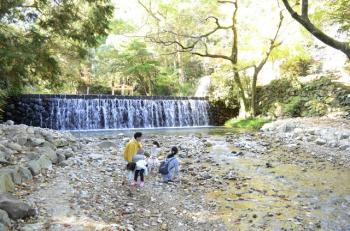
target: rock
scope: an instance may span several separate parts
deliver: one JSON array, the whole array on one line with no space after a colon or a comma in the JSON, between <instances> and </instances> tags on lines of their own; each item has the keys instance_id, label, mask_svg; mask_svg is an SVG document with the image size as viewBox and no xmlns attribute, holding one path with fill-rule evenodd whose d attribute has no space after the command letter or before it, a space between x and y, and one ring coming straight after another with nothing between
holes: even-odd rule
<instances>
[{"instance_id":1,"label":"rock","mask_svg":"<svg viewBox=\"0 0 350 231\"><path fill-rule=\"evenodd\" d=\"M97 145L97 146L102 149L107 149L112 148L110 147L116 148L116 144L114 142L108 141L104 141L100 143Z\"/></svg>"},{"instance_id":2,"label":"rock","mask_svg":"<svg viewBox=\"0 0 350 231\"><path fill-rule=\"evenodd\" d=\"M231 180L237 180L237 177L235 172L234 171L230 171L225 177L224 175L224 179Z\"/></svg>"},{"instance_id":3,"label":"rock","mask_svg":"<svg viewBox=\"0 0 350 231\"><path fill-rule=\"evenodd\" d=\"M22 181L21 182L21 177L19 173L17 168L15 167L6 167L8 168L4 168L0 169L0 175L5 174L9 174L11 177L12 181L16 184L20 184Z\"/></svg>"},{"instance_id":4,"label":"rock","mask_svg":"<svg viewBox=\"0 0 350 231\"><path fill-rule=\"evenodd\" d=\"M10 194L6 193L0 193L0 209L1 209L7 212L10 218L14 220L26 218L35 215L35 209L32 208L27 204L19 200L15 197Z\"/></svg>"},{"instance_id":5,"label":"rock","mask_svg":"<svg viewBox=\"0 0 350 231\"><path fill-rule=\"evenodd\" d=\"M44 225L40 223L35 223L37 224L27 224L20 229L20 231L34 231L41 230L45 230L45 229Z\"/></svg>"},{"instance_id":6,"label":"rock","mask_svg":"<svg viewBox=\"0 0 350 231\"><path fill-rule=\"evenodd\" d=\"M41 138L30 138L30 141L31 145L35 147L35 146L39 146L45 143L45 140Z\"/></svg>"},{"instance_id":7,"label":"rock","mask_svg":"<svg viewBox=\"0 0 350 231\"><path fill-rule=\"evenodd\" d=\"M22 151L22 146L19 145L19 144L11 142L9 142L8 144L7 142L7 147L13 150L18 152Z\"/></svg>"},{"instance_id":8,"label":"rock","mask_svg":"<svg viewBox=\"0 0 350 231\"><path fill-rule=\"evenodd\" d=\"M346 145L341 145L339 148L339 149L344 151L345 150L349 149L350 148L350 144L344 144Z\"/></svg>"},{"instance_id":9,"label":"rock","mask_svg":"<svg viewBox=\"0 0 350 231\"><path fill-rule=\"evenodd\" d=\"M13 140L17 142L16 143L22 146L23 146L27 143L28 139L28 135L26 134L19 134L21 135L17 135Z\"/></svg>"},{"instance_id":10,"label":"rock","mask_svg":"<svg viewBox=\"0 0 350 231\"><path fill-rule=\"evenodd\" d=\"M40 157L38 161L39 165L40 165L41 169L51 169L52 167L52 163L48 156L44 155Z\"/></svg>"},{"instance_id":11,"label":"rock","mask_svg":"<svg viewBox=\"0 0 350 231\"><path fill-rule=\"evenodd\" d=\"M315 140L315 143L318 145L322 145L326 144L326 140L319 138Z\"/></svg>"},{"instance_id":12,"label":"rock","mask_svg":"<svg viewBox=\"0 0 350 231\"><path fill-rule=\"evenodd\" d=\"M51 149L52 148L45 146L47 147L40 147L36 149L36 152L40 154L41 156L45 156L53 163L57 163L58 159L58 158L55 151Z\"/></svg>"},{"instance_id":13,"label":"rock","mask_svg":"<svg viewBox=\"0 0 350 231\"><path fill-rule=\"evenodd\" d=\"M3 210L0 209L0 223L6 226L11 226L11 220L10 220L7 212Z\"/></svg>"},{"instance_id":14,"label":"rock","mask_svg":"<svg viewBox=\"0 0 350 231\"><path fill-rule=\"evenodd\" d=\"M21 177L21 182L25 182L29 180L33 179L33 177L30 170L28 168L21 166L19 166L18 169L18 171Z\"/></svg>"},{"instance_id":15,"label":"rock","mask_svg":"<svg viewBox=\"0 0 350 231\"><path fill-rule=\"evenodd\" d=\"M10 173L5 171L1 171L3 172L0 172L0 192L10 192L14 191L15 187L14 182L13 184L12 178Z\"/></svg>"},{"instance_id":16,"label":"rock","mask_svg":"<svg viewBox=\"0 0 350 231\"><path fill-rule=\"evenodd\" d=\"M58 163L60 163L66 160L66 156L64 154L60 153L58 154L57 155L58 159Z\"/></svg>"},{"instance_id":17,"label":"rock","mask_svg":"<svg viewBox=\"0 0 350 231\"><path fill-rule=\"evenodd\" d=\"M34 176L39 174L41 170L41 168L40 164L38 160L32 160L27 163L28 168L30 171L33 176L34 174Z\"/></svg>"},{"instance_id":18,"label":"rock","mask_svg":"<svg viewBox=\"0 0 350 231\"><path fill-rule=\"evenodd\" d=\"M266 165L266 168L273 168L273 165L269 162L268 162L264 165Z\"/></svg>"},{"instance_id":19,"label":"rock","mask_svg":"<svg viewBox=\"0 0 350 231\"><path fill-rule=\"evenodd\" d=\"M3 124L11 126L14 125L14 121L10 120L8 120Z\"/></svg>"},{"instance_id":20,"label":"rock","mask_svg":"<svg viewBox=\"0 0 350 231\"><path fill-rule=\"evenodd\" d=\"M3 224L1 222L0 224L0 231L9 231L9 228Z\"/></svg>"},{"instance_id":21,"label":"rock","mask_svg":"<svg viewBox=\"0 0 350 231\"><path fill-rule=\"evenodd\" d=\"M166 223L162 223L161 228L161 230L168 230L168 225Z\"/></svg>"}]
</instances>

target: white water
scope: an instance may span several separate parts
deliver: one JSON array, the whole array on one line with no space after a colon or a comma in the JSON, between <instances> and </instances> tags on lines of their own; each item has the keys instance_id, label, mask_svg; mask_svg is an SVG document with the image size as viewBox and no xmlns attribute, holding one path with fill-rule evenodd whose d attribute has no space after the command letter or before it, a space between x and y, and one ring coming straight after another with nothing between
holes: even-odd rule
<instances>
[{"instance_id":1,"label":"white water","mask_svg":"<svg viewBox=\"0 0 350 231\"><path fill-rule=\"evenodd\" d=\"M176 127L209 126L209 117L208 113L209 105L206 100L195 100L191 99L173 100L158 100L136 99L67 99L58 98L53 100L51 108L51 127L61 130L80 130L103 129L138 128Z\"/></svg>"},{"instance_id":2,"label":"white water","mask_svg":"<svg viewBox=\"0 0 350 231\"><path fill-rule=\"evenodd\" d=\"M199 82L195 95L195 97L206 97L208 94L208 92L210 84L211 81L210 76L204 76L200 78Z\"/></svg>"}]
</instances>

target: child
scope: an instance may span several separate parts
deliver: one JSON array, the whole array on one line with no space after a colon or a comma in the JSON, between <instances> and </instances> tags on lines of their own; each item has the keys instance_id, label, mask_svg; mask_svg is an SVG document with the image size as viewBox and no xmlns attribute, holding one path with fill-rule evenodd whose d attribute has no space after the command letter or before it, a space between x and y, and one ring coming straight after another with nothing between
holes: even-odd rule
<instances>
[{"instance_id":1,"label":"child","mask_svg":"<svg viewBox=\"0 0 350 231\"><path fill-rule=\"evenodd\" d=\"M178 177L179 173L179 162L177 158L175 156L178 152L178 148L174 146L174 147L171 148L171 154L167 156L166 161L165 159L164 164L161 165L162 168L162 165L166 167L166 171L162 173L161 173L163 177L163 181L166 183L174 181L175 178Z\"/></svg>"},{"instance_id":2,"label":"child","mask_svg":"<svg viewBox=\"0 0 350 231\"><path fill-rule=\"evenodd\" d=\"M153 141L153 145L151 149L150 159L149 157L148 162L148 168L149 172L152 172L153 170L158 168L159 164L159 162L158 157L161 151L160 145L157 141Z\"/></svg>"},{"instance_id":3,"label":"child","mask_svg":"<svg viewBox=\"0 0 350 231\"><path fill-rule=\"evenodd\" d=\"M145 154L142 149L140 149L137 154L133 157L132 161L136 164L135 168L134 177L134 181L132 184L132 185L136 185L138 181L138 177L140 174L140 187L144 187L144 176L147 176L148 172L147 163L145 159Z\"/></svg>"}]
</instances>

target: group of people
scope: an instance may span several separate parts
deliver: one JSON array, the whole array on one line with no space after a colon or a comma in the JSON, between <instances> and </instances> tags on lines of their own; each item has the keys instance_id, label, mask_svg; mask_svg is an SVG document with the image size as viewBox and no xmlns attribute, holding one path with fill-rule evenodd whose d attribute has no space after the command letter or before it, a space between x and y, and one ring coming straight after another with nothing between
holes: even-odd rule
<instances>
[{"instance_id":1,"label":"group of people","mask_svg":"<svg viewBox=\"0 0 350 231\"><path fill-rule=\"evenodd\" d=\"M126 164L128 182L134 186L139 185L140 187L144 187L144 180L147 175L152 172L157 171L162 175L163 182L167 183L174 181L178 177L179 173L179 162L175 155L178 153L178 148L175 146L171 148L170 152L165 159L161 163L158 158L161 153L160 145L157 141L153 141L153 145L149 152L146 152L143 148L141 143L142 137L142 132L136 132L133 139L128 142L124 150L124 158L127 163L127 166Z\"/></svg>"}]
</instances>

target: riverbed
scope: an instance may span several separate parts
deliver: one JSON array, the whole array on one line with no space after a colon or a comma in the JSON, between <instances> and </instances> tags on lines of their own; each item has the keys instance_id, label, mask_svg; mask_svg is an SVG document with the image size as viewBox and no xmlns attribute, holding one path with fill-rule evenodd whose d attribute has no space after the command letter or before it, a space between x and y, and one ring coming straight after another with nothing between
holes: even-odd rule
<instances>
[{"instance_id":1,"label":"riverbed","mask_svg":"<svg viewBox=\"0 0 350 231\"><path fill-rule=\"evenodd\" d=\"M143 143L146 149L150 148L152 140L160 141L165 154L173 144L180 147L181 174L179 182L164 185L156 172L147 176L145 188L132 187L124 184L125 177L124 164L122 157L122 149L134 131L120 131L86 132L74 133L82 147L65 167L56 167L44 177L35 179L34 184L29 185L22 191L23 197L34 204L38 208L39 214L36 218L18 223L18 227L27 230L39 230L44 228L50 230L318 230L350 230L350 169L344 166L316 158L301 146L296 148L270 138L259 132L250 132L229 130L222 128L200 128L194 129L159 130L146 130Z\"/></svg>"}]
</instances>

